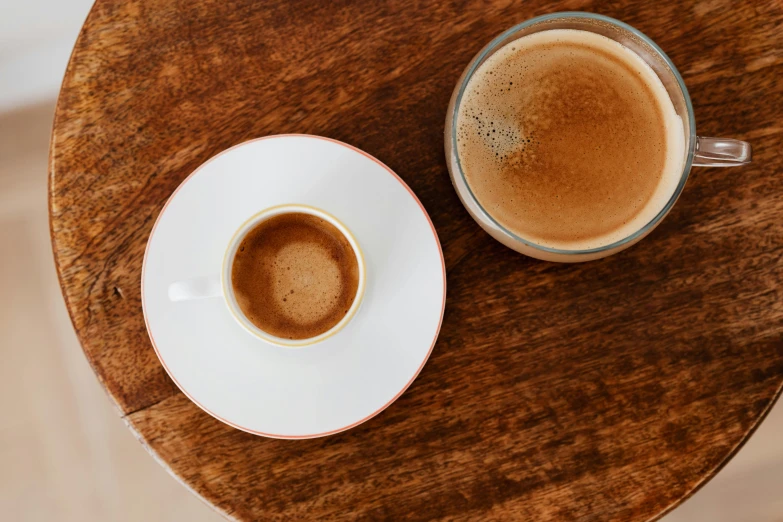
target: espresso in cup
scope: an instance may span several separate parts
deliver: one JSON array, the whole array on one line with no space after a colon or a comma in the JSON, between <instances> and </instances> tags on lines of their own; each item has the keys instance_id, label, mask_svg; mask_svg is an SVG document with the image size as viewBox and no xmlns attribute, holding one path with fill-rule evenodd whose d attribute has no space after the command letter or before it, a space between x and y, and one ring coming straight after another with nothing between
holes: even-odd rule
<instances>
[{"instance_id":1,"label":"espresso in cup","mask_svg":"<svg viewBox=\"0 0 783 522\"><path fill-rule=\"evenodd\" d=\"M570 29L550 29L524 36L503 46L478 67L466 87L458 111L456 123L457 154L469 188L482 207L502 226L531 243L562 250L596 249L630 236L652 220L664 207L674 193L683 171L685 139L682 122L661 80L641 57L616 41L589 31Z\"/></svg>"},{"instance_id":2,"label":"espresso in cup","mask_svg":"<svg viewBox=\"0 0 783 522\"><path fill-rule=\"evenodd\" d=\"M296 340L313 338L327 332L343 320L356 299L360 281L359 261L351 244L342 232L330 222L316 215L300 212L288 212L273 216L255 225L244 237L236 250L231 268L231 284L234 296L241 311L252 324L268 334L279 338Z\"/></svg>"}]
</instances>

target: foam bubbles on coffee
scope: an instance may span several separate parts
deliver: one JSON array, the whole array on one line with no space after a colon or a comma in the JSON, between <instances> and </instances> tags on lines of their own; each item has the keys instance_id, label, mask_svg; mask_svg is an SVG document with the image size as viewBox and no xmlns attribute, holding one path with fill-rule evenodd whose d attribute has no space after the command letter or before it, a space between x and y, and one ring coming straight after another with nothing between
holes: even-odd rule
<instances>
[{"instance_id":1,"label":"foam bubbles on coffee","mask_svg":"<svg viewBox=\"0 0 783 522\"><path fill-rule=\"evenodd\" d=\"M679 181L684 155L683 126L663 85L651 68L633 52L608 38L586 31L557 29L540 32L520 38L499 49L477 69L466 88L457 111L457 152L466 180L477 200L500 224L525 239L546 246L565 249L597 248L623 238L644 226L665 205Z\"/></svg>"}]
</instances>

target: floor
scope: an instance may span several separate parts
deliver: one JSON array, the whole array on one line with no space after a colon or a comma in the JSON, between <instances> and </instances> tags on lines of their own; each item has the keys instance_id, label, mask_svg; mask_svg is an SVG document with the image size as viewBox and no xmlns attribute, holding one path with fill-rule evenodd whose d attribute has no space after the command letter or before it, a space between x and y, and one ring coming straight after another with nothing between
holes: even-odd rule
<instances>
[{"instance_id":1,"label":"floor","mask_svg":"<svg viewBox=\"0 0 783 522\"><path fill-rule=\"evenodd\" d=\"M0 252L0 288L4 292L0 313L0 407L5 414L0 419L0 519L19 521L168 521L218 521L222 518L172 478L148 455L125 426L86 363L64 307L54 269L49 240L46 201L47 152L53 107L52 102L0 115ZM780 402L750 441L714 480L666 518L664 522L783 522L783 401Z\"/></svg>"}]
</instances>

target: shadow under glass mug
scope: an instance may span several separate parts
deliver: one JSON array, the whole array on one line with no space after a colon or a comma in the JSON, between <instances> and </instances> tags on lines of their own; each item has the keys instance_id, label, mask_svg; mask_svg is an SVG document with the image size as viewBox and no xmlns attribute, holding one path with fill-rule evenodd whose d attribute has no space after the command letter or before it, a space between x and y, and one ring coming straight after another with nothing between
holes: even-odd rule
<instances>
[{"instance_id":1,"label":"shadow under glass mug","mask_svg":"<svg viewBox=\"0 0 783 522\"><path fill-rule=\"evenodd\" d=\"M751 147L749 143L732 139L696 136L694 113L690 98L682 77L668 56L647 36L627 24L605 16L581 12L560 12L537 17L512 27L494 39L475 56L462 74L452 95L447 114L444 139L447 163L453 184L464 206L481 227L497 240L516 251L538 259L560 262L582 262L606 257L631 246L651 232L670 211L682 191L692 166L722 167L744 165L751 162ZM604 246L581 250L564 250L540 245L519 236L502 225L479 203L468 184L460 163L457 147L457 121L461 101L469 82L479 67L492 55L507 44L524 36L553 29L573 29L595 33L609 38L631 50L649 65L663 84L683 125L684 145L683 167L678 184L662 209L643 227L626 237Z\"/></svg>"}]
</instances>

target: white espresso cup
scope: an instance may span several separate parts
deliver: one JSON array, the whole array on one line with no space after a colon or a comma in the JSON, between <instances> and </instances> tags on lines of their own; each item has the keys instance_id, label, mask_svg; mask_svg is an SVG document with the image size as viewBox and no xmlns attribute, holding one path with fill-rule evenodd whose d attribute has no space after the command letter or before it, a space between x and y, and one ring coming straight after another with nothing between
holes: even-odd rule
<instances>
[{"instance_id":1,"label":"white espresso cup","mask_svg":"<svg viewBox=\"0 0 783 522\"><path fill-rule=\"evenodd\" d=\"M215 297L223 297L231 314L242 327L251 334L264 341L281 347L294 348L307 346L318 343L336 334L350 322L360 307L366 286L366 266L362 252L354 236L343 223L327 212L310 206L299 204L287 204L273 207L263 210L252 216L242 224L229 241L224 255L220 274L174 282L168 287L168 296L173 302ZM258 327L248 319L241 309L234 294L231 277L233 263L236 252L245 236L259 224L275 216L289 213L302 213L316 216L330 223L342 233L350 244L356 257L359 273L358 288L352 304L345 316L330 329L316 336L304 339L287 339L272 335Z\"/></svg>"}]
</instances>

